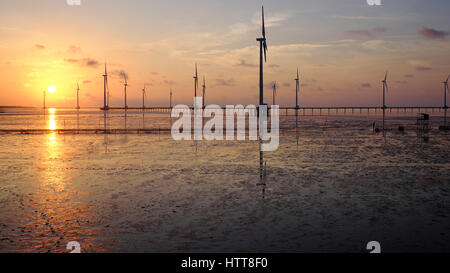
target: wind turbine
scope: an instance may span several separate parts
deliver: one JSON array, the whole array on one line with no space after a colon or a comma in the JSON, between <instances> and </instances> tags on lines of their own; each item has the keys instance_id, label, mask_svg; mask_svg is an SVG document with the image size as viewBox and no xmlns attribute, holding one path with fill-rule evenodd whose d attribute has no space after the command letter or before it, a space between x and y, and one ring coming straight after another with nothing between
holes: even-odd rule
<instances>
[{"instance_id":1,"label":"wind turbine","mask_svg":"<svg viewBox=\"0 0 450 273\"><path fill-rule=\"evenodd\" d=\"M194 101L197 96L198 81L198 77L197 62L195 65L195 74L193 78L194 78Z\"/></svg>"},{"instance_id":2,"label":"wind turbine","mask_svg":"<svg viewBox=\"0 0 450 273\"><path fill-rule=\"evenodd\" d=\"M299 72L297 67L297 76L295 80L296 82L296 109L300 108L299 107L298 100L299 84Z\"/></svg>"},{"instance_id":3,"label":"wind turbine","mask_svg":"<svg viewBox=\"0 0 450 273\"><path fill-rule=\"evenodd\" d=\"M104 105L103 110L108 110L109 106L109 89L107 92L108 87L108 83L107 78L108 77L107 73L106 62L105 64L105 71L103 76L104 78Z\"/></svg>"},{"instance_id":4,"label":"wind turbine","mask_svg":"<svg viewBox=\"0 0 450 273\"><path fill-rule=\"evenodd\" d=\"M446 80L446 81L443 82L444 86L444 108L446 109L448 108L447 103L447 92L450 92L448 83L450 76L450 75L449 75Z\"/></svg>"},{"instance_id":5,"label":"wind turbine","mask_svg":"<svg viewBox=\"0 0 450 273\"><path fill-rule=\"evenodd\" d=\"M388 90L387 78L388 72L386 72L384 80L382 81L383 85L383 109L386 109L386 103L385 99L386 95L385 94Z\"/></svg>"},{"instance_id":6,"label":"wind turbine","mask_svg":"<svg viewBox=\"0 0 450 273\"><path fill-rule=\"evenodd\" d=\"M272 89L273 87L273 105L276 105L276 99L277 85L276 80L273 84Z\"/></svg>"},{"instance_id":7,"label":"wind turbine","mask_svg":"<svg viewBox=\"0 0 450 273\"><path fill-rule=\"evenodd\" d=\"M124 76L124 108L127 109L128 109L127 100L127 88L128 84L127 82L127 78L128 77Z\"/></svg>"},{"instance_id":8,"label":"wind turbine","mask_svg":"<svg viewBox=\"0 0 450 273\"><path fill-rule=\"evenodd\" d=\"M264 15L264 7L262 7L262 38L257 38L257 40L260 44L260 84L259 101L259 105L263 105L264 103L264 96L263 87L264 83L263 76L263 54L264 56L264 62L268 61L267 60L267 45L265 28Z\"/></svg>"},{"instance_id":9,"label":"wind turbine","mask_svg":"<svg viewBox=\"0 0 450 273\"><path fill-rule=\"evenodd\" d=\"M205 95L206 89L205 76L203 76L203 80L202 91L203 94L202 99L202 107L205 108Z\"/></svg>"},{"instance_id":10,"label":"wind turbine","mask_svg":"<svg viewBox=\"0 0 450 273\"><path fill-rule=\"evenodd\" d=\"M77 105L76 109L80 109L79 100L79 92L80 90L78 82L77 83Z\"/></svg>"},{"instance_id":11,"label":"wind turbine","mask_svg":"<svg viewBox=\"0 0 450 273\"><path fill-rule=\"evenodd\" d=\"M383 134L385 134L385 113L386 107L385 96L386 98L385 94L388 90L387 78L388 72L386 72L384 80L382 81L383 85L383 108L382 106L383 112Z\"/></svg>"},{"instance_id":12,"label":"wind turbine","mask_svg":"<svg viewBox=\"0 0 450 273\"><path fill-rule=\"evenodd\" d=\"M173 97L172 87L170 90L170 108L172 108L172 95Z\"/></svg>"},{"instance_id":13,"label":"wind turbine","mask_svg":"<svg viewBox=\"0 0 450 273\"><path fill-rule=\"evenodd\" d=\"M144 83L144 88L142 90L142 109L145 109L145 102L146 90L146 86Z\"/></svg>"}]
</instances>

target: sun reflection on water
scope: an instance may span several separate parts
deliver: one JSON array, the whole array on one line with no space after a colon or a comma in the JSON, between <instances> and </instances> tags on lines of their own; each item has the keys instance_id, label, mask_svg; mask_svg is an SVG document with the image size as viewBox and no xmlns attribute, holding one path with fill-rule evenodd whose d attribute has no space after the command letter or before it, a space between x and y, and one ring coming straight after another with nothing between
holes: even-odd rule
<instances>
[{"instance_id":1,"label":"sun reflection on water","mask_svg":"<svg viewBox=\"0 0 450 273\"><path fill-rule=\"evenodd\" d=\"M55 130L56 128L56 122L55 115L56 109L54 108L50 108L49 111L50 116L49 117L49 126L48 126L50 130Z\"/></svg>"}]
</instances>

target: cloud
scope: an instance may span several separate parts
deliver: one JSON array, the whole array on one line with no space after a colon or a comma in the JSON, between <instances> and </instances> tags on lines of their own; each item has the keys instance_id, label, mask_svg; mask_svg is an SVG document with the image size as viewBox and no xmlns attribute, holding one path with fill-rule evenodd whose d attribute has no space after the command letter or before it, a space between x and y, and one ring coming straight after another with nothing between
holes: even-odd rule
<instances>
[{"instance_id":1,"label":"cloud","mask_svg":"<svg viewBox=\"0 0 450 273\"><path fill-rule=\"evenodd\" d=\"M362 82L361 87L366 88L372 87L371 86L371 84L369 83L363 83Z\"/></svg>"},{"instance_id":2,"label":"cloud","mask_svg":"<svg viewBox=\"0 0 450 273\"><path fill-rule=\"evenodd\" d=\"M112 70L112 75L118 76L119 77L123 79L128 79L129 77L127 73L123 70L114 70L113 72Z\"/></svg>"},{"instance_id":3,"label":"cloud","mask_svg":"<svg viewBox=\"0 0 450 273\"><path fill-rule=\"evenodd\" d=\"M92 83L93 82L89 80L85 80L81 83L86 84Z\"/></svg>"},{"instance_id":4,"label":"cloud","mask_svg":"<svg viewBox=\"0 0 450 273\"><path fill-rule=\"evenodd\" d=\"M445 39L449 34L448 32L437 30L425 27L421 27L423 28L419 31L419 34L428 39L435 39L433 40L440 39Z\"/></svg>"},{"instance_id":5,"label":"cloud","mask_svg":"<svg viewBox=\"0 0 450 273\"><path fill-rule=\"evenodd\" d=\"M283 87L289 87L292 85L289 83L285 82L284 84L283 82Z\"/></svg>"},{"instance_id":6,"label":"cloud","mask_svg":"<svg viewBox=\"0 0 450 273\"><path fill-rule=\"evenodd\" d=\"M431 67L423 66L418 66L414 68L418 71L429 71L433 69Z\"/></svg>"},{"instance_id":7,"label":"cloud","mask_svg":"<svg viewBox=\"0 0 450 273\"><path fill-rule=\"evenodd\" d=\"M39 44L35 44L35 47L40 50L42 50L46 48L44 45Z\"/></svg>"},{"instance_id":8,"label":"cloud","mask_svg":"<svg viewBox=\"0 0 450 273\"><path fill-rule=\"evenodd\" d=\"M249 68L254 68L258 66L256 64L248 63L243 59L239 61L241 62L239 63L237 63L236 66L246 67Z\"/></svg>"},{"instance_id":9,"label":"cloud","mask_svg":"<svg viewBox=\"0 0 450 273\"><path fill-rule=\"evenodd\" d=\"M345 34L350 36L363 37L369 38L383 33L387 31L388 30L384 27L379 27L379 26L372 29L351 30L349 30L345 31Z\"/></svg>"},{"instance_id":10,"label":"cloud","mask_svg":"<svg viewBox=\"0 0 450 273\"><path fill-rule=\"evenodd\" d=\"M81 48L77 46L73 45L70 45L69 47L69 51L72 53L77 53L81 52Z\"/></svg>"},{"instance_id":11,"label":"cloud","mask_svg":"<svg viewBox=\"0 0 450 273\"><path fill-rule=\"evenodd\" d=\"M99 64L99 62L93 59L89 58L86 58L82 59L66 59L63 61L71 63L77 63L81 66L91 67L94 68L98 66Z\"/></svg>"},{"instance_id":12,"label":"cloud","mask_svg":"<svg viewBox=\"0 0 450 273\"><path fill-rule=\"evenodd\" d=\"M412 74L407 74L403 76L406 78L414 78L414 75Z\"/></svg>"},{"instance_id":13,"label":"cloud","mask_svg":"<svg viewBox=\"0 0 450 273\"><path fill-rule=\"evenodd\" d=\"M217 86L231 86L235 85L235 80L231 78L232 79L227 79L229 80L218 78L220 79L216 79L215 82Z\"/></svg>"},{"instance_id":14,"label":"cloud","mask_svg":"<svg viewBox=\"0 0 450 273\"><path fill-rule=\"evenodd\" d=\"M303 83L299 85L302 87L307 87L310 85L306 83Z\"/></svg>"},{"instance_id":15,"label":"cloud","mask_svg":"<svg viewBox=\"0 0 450 273\"><path fill-rule=\"evenodd\" d=\"M401 84L407 84L408 82L403 80L401 81L396 81L396 83Z\"/></svg>"},{"instance_id":16,"label":"cloud","mask_svg":"<svg viewBox=\"0 0 450 273\"><path fill-rule=\"evenodd\" d=\"M268 67L273 68L278 68L281 66L277 64L269 64Z\"/></svg>"}]
</instances>

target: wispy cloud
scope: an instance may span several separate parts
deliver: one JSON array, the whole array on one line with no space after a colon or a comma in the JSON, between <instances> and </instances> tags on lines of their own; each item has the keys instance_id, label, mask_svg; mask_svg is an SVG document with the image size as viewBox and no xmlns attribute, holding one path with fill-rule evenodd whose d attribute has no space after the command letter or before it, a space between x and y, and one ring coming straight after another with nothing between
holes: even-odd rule
<instances>
[{"instance_id":1,"label":"wispy cloud","mask_svg":"<svg viewBox=\"0 0 450 273\"><path fill-rule=\"evenodd\" d=\"M248 63L243 59L241 60L240 61L240 62L235 65L238 66L250 68L254 68L258 66L257 65L252 63Z\"/></svg>"},{"instance_id":2,"label":"wispy cloud","mask_svg":"<svg viewBox=\"0 0 450 273\"><path fill-rule=\"evenodd\" d=\"M414 68L418 71L429 71L433 69L431 67L423 66L418 66Z\"/></svg>"},{"instance_id":3,"label":"wispy cloud","mask_svg":"<svg viewBox=\"0 0 450 273\"><path fill-rule=\"evenodd\" d=\"M344 32L346 33L344 34L351 36L361 37L370 38L372 37L386 32L388 30L384 27L376 27L372 29L348 30Z\"/></svg>"},{"instance_id":4,"label":"wispy cloud","mask_svg":"<svg viewBox=\"0 0 450 273\"><path fill-rule=\"evenodd\" d=\"M35 48L41 50L45 49L46 47L43 45L39 44L35 44Z\"/></svg>"},{"instance_id":5,"label":"wispy cloud","mask_svg":"<svg viewBox=\"0 0 450 273\"><path fill-rule=\"evenodd\" d=\"M66 59L63 61L70 63L76 63L80 65L81 66L90 67L94 68L98 66L99 64L100 63L96 60L90 58L78 59L72 59L68 58L70 59Z\"/></svg>"},{"instance_id":6,"label":"wispy cloud","mask_svg":"<svg viewBox=\"0 0 450 273\"><path fill-rule=\"evenodd\" d=\"M362 82L361 87L366 88L368 88L372 86L370 83L363 83Z\"/></svg>"},{"instance_id":7,"label":"wispy cloud","mask_svg":"<svg viewBox=\"0 0 450 273\"><path fill-rule=\"evenodd\" d=\"M447 32L438 30L430 28L425 27L421 27L423 28L419 31L420 35L426 38L431 39L435 39L433 40L439 39L444 39L450 34Z\"/></svg>"}]
</instances>

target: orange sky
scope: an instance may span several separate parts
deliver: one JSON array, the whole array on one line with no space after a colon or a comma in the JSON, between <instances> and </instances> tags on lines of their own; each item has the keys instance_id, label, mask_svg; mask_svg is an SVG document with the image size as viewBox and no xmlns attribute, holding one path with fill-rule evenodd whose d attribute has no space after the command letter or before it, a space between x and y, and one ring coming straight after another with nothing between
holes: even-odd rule
<instances>
[{"instance_id":1,"label":"orange sky","mask_svg":"<svg viewBox=\"0 0 450 273\"><path fill-rule=\"evenodd\" d=\"M192 104L194 63L198 61L200 77L207 76L207 104L256 104L258 100L258 46L255 39L260 36L260 1L200 1L202 8L194 9L178 1L108 1L84 1L80 7L70 7L63 1L8 1L0 12L0 105L42 106L42 91L50 85L57 86L57 92L47 96L47 106L75 107L76 103L76 82L81 83L81 106L101 106L103 101L103 63L107 62L110 75L111 106L123 106L123 87L120 72L129 75L129 106L139 106L141 102L141 90L144 84L148 84L147 106L169 105L169 89L174 89L174 103ZM362 5L354 6L348 0L341 3L348 8L332 6L331 1L265 1L269 49L265 72L266 86L275 80L279 83L277 102L282 106L295 106L295 88L294 81L297 65L301 72L300 106L350 105L379 105L381 101L381 81L386 70L390 71L387 105L442 105L442 82L450 72L450 46L447 29L450 19L438 11L450 8L450 3L436 0L429 3L444 4L441 8L431 5L427 11L418 6L402 9L397 3L379 8ZM265 87L265 101L272 102L272 89Z\"/></svg>"}]
</instances>

